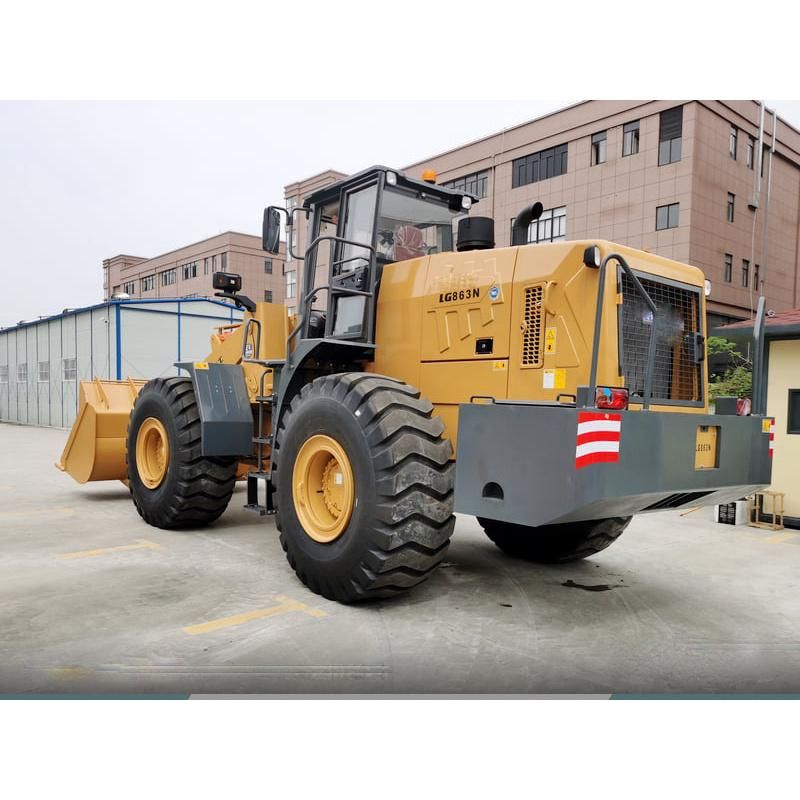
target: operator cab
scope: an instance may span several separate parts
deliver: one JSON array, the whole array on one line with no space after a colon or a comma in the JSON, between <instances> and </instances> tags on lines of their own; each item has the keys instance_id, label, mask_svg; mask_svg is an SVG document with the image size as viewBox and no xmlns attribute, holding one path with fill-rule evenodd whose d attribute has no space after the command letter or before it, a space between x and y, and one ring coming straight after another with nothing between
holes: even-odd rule
<instances>
[{"instance_id":1,"label":"operator cab","mask_svg":"<svg viewBox=\"0 0 800 800\"><path fill-rule=\"evenodd\" d=\"M309 241L304 254L290 253L304 261L303 280L298 302L298 332L301 339L323 337L372 345L374 341L375 302L383 266L387 264L455 250L457 223L478 200L471 195L438 186L431 182L412 179L397 170L376 166L318 190L305 198L303 205L292 213L271 207L264 212L264 249L277 253L279 234L279 210L286 214L288 227L299 224L297 215L304 213L309 221ZM326 309L323 321L320 311ZM285 239L291 243L290 232Z\"/></svg>"}]
</instances>

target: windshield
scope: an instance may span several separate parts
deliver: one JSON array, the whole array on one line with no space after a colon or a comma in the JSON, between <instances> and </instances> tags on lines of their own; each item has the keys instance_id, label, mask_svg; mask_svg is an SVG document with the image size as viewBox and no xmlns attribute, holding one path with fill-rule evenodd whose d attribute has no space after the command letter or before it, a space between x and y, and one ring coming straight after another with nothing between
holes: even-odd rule
<instances>
[{"instance_id":1,"label":"windshield","mask_svg":"<svg viewBox=\"0 0 800 800\"><path fill-rule=\"evenodd\" d=\"M379 258L388 261L399 261L453 250L455 223L465 214L461 211L453 211L443 202L431 197L422 197L412 192L386 187L382 197L377 229L377 253Z\"/></svg>"}]
</instances>

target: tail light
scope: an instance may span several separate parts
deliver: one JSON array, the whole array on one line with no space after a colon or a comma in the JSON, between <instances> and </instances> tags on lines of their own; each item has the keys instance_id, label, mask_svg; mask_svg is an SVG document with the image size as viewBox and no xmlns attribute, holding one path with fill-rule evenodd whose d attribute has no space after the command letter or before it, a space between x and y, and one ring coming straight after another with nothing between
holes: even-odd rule
<instances>
[{"instance_id":1,"label":"tail light","mask_svg":"<svg viewBox=\"0 0 800 800\"><path fill-rule=\"evenodd\" d=\"M627 410L629 399L629 393L628 389L611 387L596 387L595 405L598 409Z\"/></svg>"}]
</instances>

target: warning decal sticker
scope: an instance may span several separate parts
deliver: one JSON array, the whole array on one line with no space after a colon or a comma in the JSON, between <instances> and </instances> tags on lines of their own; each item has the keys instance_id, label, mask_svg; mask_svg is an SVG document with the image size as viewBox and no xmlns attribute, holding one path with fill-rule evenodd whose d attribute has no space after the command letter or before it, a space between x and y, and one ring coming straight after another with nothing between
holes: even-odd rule
<instances>
[{"instance_id":1,"label":"warning decal sticker","mask_svg":"<svg viewBox=\"0 0 800 800\"><path fill-rule=\"evenodd\" d=\"M621 431L621 415L617 414L590 412L580 412L578 416L575 467L579 469L595 463L604 462L617 462L619 458Z\"/></svg>"},{"instance_id":2,"label":"warning decal sticker","mask_svg":"<svg viewBox=\"0 0 800 800\"><path fill-rule=\"evenodd\" d=\"M545 334L545 354L556 354L556 335L557 329L554 327L547 327Z\"/></svg>"}]
</instances>

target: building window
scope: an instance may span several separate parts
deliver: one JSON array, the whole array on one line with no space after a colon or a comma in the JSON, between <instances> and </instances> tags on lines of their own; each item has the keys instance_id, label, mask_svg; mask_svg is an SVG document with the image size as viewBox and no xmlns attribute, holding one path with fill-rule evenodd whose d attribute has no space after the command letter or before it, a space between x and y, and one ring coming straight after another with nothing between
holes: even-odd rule
<instances>
[{"instance_id":1,"label":"building window","mask_svg":"<svg viewBox=\"0 0 800 800\"><path fill-rule=\"evenodd\" d=\"M514 188L558 176L567 173L567 158L568 152L567 143L552 148L534 153L512 161L512 188Z\"/></svg>"},{"instance_id":2,"label":"building window","mask_svg":"<svg viewBox=\"0 0 800 800\"><path fill-rule=\"evenodd\" d=\"M630 123L626 123L623 127L623 142L622 157L629 156L639 152L639 140L640 122L639 120Z\"/></svg>"},{"instance_id":3,"label":"building window","mask_svg":"<svg viewBox=\"0 0 800 800\"><path fill-rule=\"evenodd\" d=\"M482 172L473 173L454 180L442 183L442 187L451 189L458 192L468 193L480 199L486 198L488 193L488 171L480 171Z\"/></svg>"},{"instance_id":4,"label":"building window","mask_svg":"<svg viewBox=\"0 0 800 800\"><path fill-rule=\"evenodd\" d=\"M297 271L293 270L286 273L285 277L286 279L286 299L291 299L295 297L297 277Z\"/></svg>"},{"instance_id":5,"label":"building window","mask_svg":"<svg viewBox=\"0 0 800 800\"><path fill-rule=\"evenodd\" d=\"M8 365L0 365L0 384L9 384L9 370Z\"/></svg>"},{"instance_id":6,"label":"building window","mask_svg":"<svg viewBox=\"0 0 800 800\"><path fill-rule=\"evenodd\" d=\"M760 282L760 267L759 263L754 265L753 280L753 287L754 291L758 291Z\"/></svg>"},{"instance_id":7,"label":"building window","mask_svg":"<svg viewBox=\"0 0 800 800\"><path fill-rule=\"evenodd\" d=\"M679 203L674 203L669 205L661 206L656 208L656 231L661 230L674 228L678 227L679 221Z\"/></svg>"},{"instance_id":8,"label":"building window","mask_svg":"<svg viewBox=\"0 0 800 800\"><path fill-rule=\"evenodd\" d=\"M732 254L726 253L724 259L724 281L728 283L732 283L732 272L733 258Z\"/></svg>"},{"instance_id":9,"label":"building window","mask_svg":"<svg viewBox=\"0 0 800 800\"><path fill-rule=\"evenodd\" d=\"M43 362L38 362L38 383L48 383L50 378L49 362L45 361Z\"/></svg>"},{"instance_id":10,"label":"building window","mask_svg":"<svg viewBox=\"0 0 800 800\"><path fill-rule=\"evenodd\" d=\"M128 282L123 285L123 292L129 295L133 295L135 292L135 283L134 281Z\"/></svg>"},{"instance_id":11,"label":"building window","mask_svg":"<svg viewBox=\"0 0 800 800\"><path fill-rule=\"evenodd\" d=\"M294 315L296 311L296 307L294 306L287 306L287 314L290 315Z\"/></svg>"},{"instance_id":12,"label":"building window","mask_svg":"<svg viewBox=\"0 0 800 800\"><path fill-rule=\"evenodd\" d=\"M176 269L172 268L161 273L161 285L164 286L174 285L176 282Z\"/></svg>"},{"instance_id":13,"label":"building window","mask_svg":"<svg viewBox=\"0 0 800 800\"><path fill-rule=\"evenodd\" d=\"M17 383L27 383L27 363L17 364Z\"/></svg>"},{"instance_id":14,"label":"building window","mask_svg":"<svg viewBox=\"0 0 800 800\"><path fill-rule=\"evenodd\" d=\"M529 225L527 243L534 244L566 240L566 206L543 211L540 217ZM511 226L513 232L514 219L511 219Z\"/></svg>"},{"instance_id":15,"label":"building window","mask_svg":"<svg viewBox=\"0 0 800 800\"><path fill-rule=\"evenodd\" d=\"M749 285L749 276L750 264L749 260L743 259L742 262L742 286L746 289Z\"/></svg>"},{"instance_id":16,"label":"building window","mask_svg":"<svg viewBox=\"0 0 800 800\"><path fill-rule=\"evenodd\" d=\"M273 299L273 292L270 290L264 290L264 302L271 303Z\"/></svg>"},{"instance_id":17,"label":"building window","mask_svg":"<svg viewBox=\"0 0 800 800\"><path fill-rule=\"evenodd\" d=\"M143 293L149 291L155 290L155 275L151 275L141 279L141 292Z\"/></svg>"},{"instance_id":18,"label":"building window","mask_svg":"<svg viewBox=\"0 0 800 800\"><path fill-rule=\"evenodd\" d=\"M732 223L734 222L735 208L735 195L731 193L727 193L727 210L726 215L727 221Z\"/></svg>"},{"instance_id":19,"label":"building window","mask_svg":"<svg viewBox=\"0 0 800 800\"><path fill-rule=\"evenodd\" d=\"M787 434L800 434L800 389L790 389L788 393L788 416Z\"/></svg>"},{"instance_id":20,"label":"building window","mask_svg":"<svg viewBox=\"0 0 800 800\"><path fill-rule=\"evenodd\" d=\"M737 147L738 131L735 126L731 126L729 136L729 156L735 160L737 159Z\"/></svg>"},{"instance_id":21,"label":"building window","mask_svg":"<svg viewBox=\"0 0 800 800\"><path fill-rule=\"evenodd\" d=\"M208 257L205 257L203 261L204 261L204 275L208 275L209 269L209 261Z\"/></svg>"},{"instance_id":22,"label":"building window","mask_svg":"<svg viewBox=\"0 0 800 800\"><path fill-rule=\"evenodd\" d=\"M211 268L212 272L216 272L216 255L211 256Z\"/></svg>"},{"instance_id":23,"label":"building window","mask_svg":"<svg viewBox=\"0 0 800 800\"><path fill-rule=\"evenodd\" d=\"M63 358L62 365L63 381L75 381L77 378L77 373L76 358Z\"/></svg>"},{"instance_id":24,"label":"building window","mask_svg":"<svg viewBox=\"0 0 800 800\"><path fill-rule=\"evenodd\" d=\"M223 252L220 256L220 268L223 272L227 270L227 260L228 262L227 256L227 252Z\"/></svg>"},{"instance_id":25,"label":"building window","mask_svg":"<svg viewBox=\"0 0 800 800\"><path fill-rule=\"evenodd\" d=\"M674 108L660 113L659 152L658 166L680 161L681 157L682 125L682 106Z\"/></svg>"},{"instance_id":26,"label":"building window","mask_svg":"<svg viewBox=\"0 0 800 800\"><path fill-rule=\"evenodd\" d=\"M754 170L754 159L755 141L752 137L748 137L746 152L746 162L747 168Z\"/></svg>"},{"instance_id":27,"label":"building window","mask_svg":"<svg viewBox=\"0 0 800 800\"><path fill-rule=\"evenodd\" d=\"M273 270L273 266L272 259L264 259L264 272L267 274L272 274Z\"/></svg>"},{"instance_id":28,"label":"building window","mask_svg":"<svg viewBox=\"0 0 800 800\"><path fill-rule=\"evenodd\" d=\"M591 165L597 165L605 163L607 159L607 132L603 131L593 135L591 139Z\"/></svg>"},{"instance_id":29,"label":"building window","mask_svg":"<svg viewBox=\"0 0 800 800\"><path fill-rule=\"evenodd\" d=\"M197 263L192 261L191 263L183 265L183 280L188 280L197 277Z\"/></svg>"}]
</instances>

